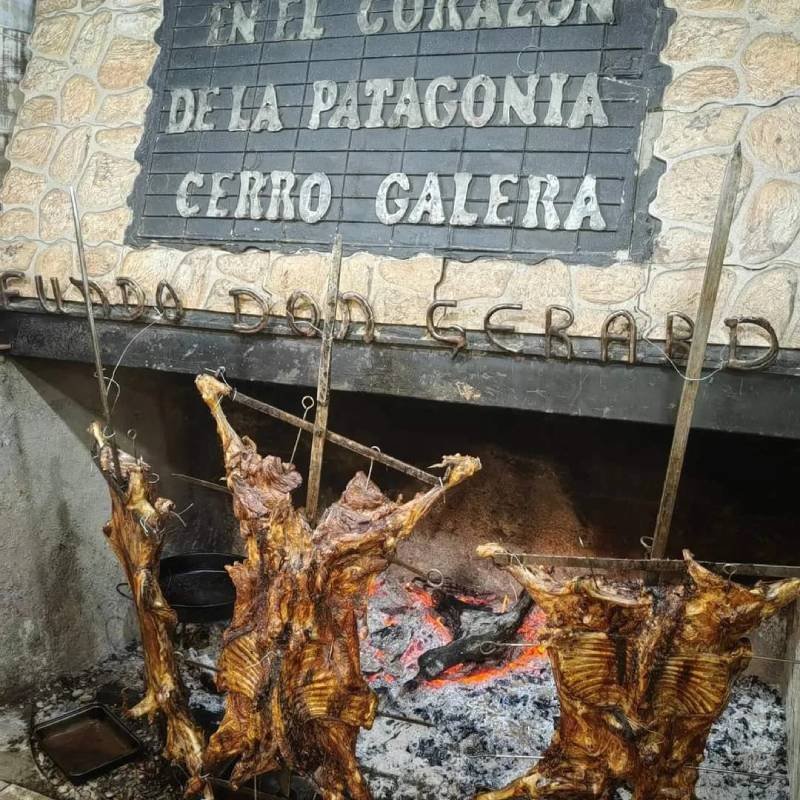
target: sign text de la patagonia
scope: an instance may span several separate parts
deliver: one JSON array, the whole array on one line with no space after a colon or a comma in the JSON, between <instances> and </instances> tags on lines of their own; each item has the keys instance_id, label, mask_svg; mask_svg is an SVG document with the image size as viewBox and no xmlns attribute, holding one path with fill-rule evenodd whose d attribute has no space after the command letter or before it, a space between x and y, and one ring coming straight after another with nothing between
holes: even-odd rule
<instances>
[{"instance_id":1,"label":"sign text de la patagonia","mask_svg":"<svg viewBox=\"0 0 800 800\"><path fill-rule=\"evenodd\" d=\"M626 28L627 0L303 0L226 0L202 4L174 2L172 34L154 117L159 127L150 152L139 232L143 237L238 241L244 244L274 242L323 243L337 230L351 246L486 251L613 252L630 248L634 215L637 144L644 96L635 83L645 75L642 46L627 48L647 21L646 13ZM613 77L616 67L624 66L626 82Z\"/></svg>"}]
</instances>

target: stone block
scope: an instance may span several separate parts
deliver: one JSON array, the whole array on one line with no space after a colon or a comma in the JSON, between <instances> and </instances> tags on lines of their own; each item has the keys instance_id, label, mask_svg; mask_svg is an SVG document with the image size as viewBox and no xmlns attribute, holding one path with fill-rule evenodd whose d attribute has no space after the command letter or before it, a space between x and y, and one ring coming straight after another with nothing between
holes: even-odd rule
<instances>
[{"instance_id":1,"label":"stone block","mask_svg":"<svg viewBox=\"0 0 800 800\"><path fill-rule=\"evenodd\" d=\"M618 304L633 298L641 292L644 287L646 279L646 267L632 263L620 263L605 267L578 267L573 270L573 283L576 298L588 302L605 305Z\"/></svg>"},{"instance_id":2,"label":"stone block","mask_svg":"<svg viewBox=\"0 0 800 800\"><path fill-rule=\"evenodd\" d=\"M162 17L160 10L154 9L148 9L129 13L120 13L116 15L114 32L125 37L152 40L156 30L161 23Z\"/></svg>"},{"instance_id":3,"label":"stone block","mask_svg":"<svg viewBox=\"0 0 800 800\"><path fill-rule=\"evenodd\" d=\"M143 132L142 126L130 125L120 128L99 130L95 137L98 146L117 156L130 159L134 157L135 151L141 139Z\"/></svg>"},{"instance_id":4,"label":"stone block","mask_svg":"<svg viewBox=\"0 0 800 800\"><path fill-rule=\"evenodd\" d=\"M387 324L398 324L424 326L428 306L433 301L436 285L442 277L443 259L430 256L418 256L407 260L384 257L371 257L369 261L372 266L372 280L370 288L370 299L373 305L376 321Z\"/></svg>"},{"instance_id":5,"label":"stone block","mask_svg":"<svg viewBox=\"0 0 800 800\"><path fill-rule=\"evenodd\" d=\"M792 245L800 231L800 184L779 180L770 180L758 188L753 194L746 208L740 232L741 246L741 258L748 264L758 264L781 255Z\"/></svg>"},{"instance_id":6,"label":"stone block","mask_svg":"<svg viewBox=\"0 0 800 800\"><path fill-rule=\"evenodd\" d=\"M39 208L39 229L40 237L47 242L63 237L74 238L74 225L69 194L59 189L52 189L42 198Z\"/></svg>"},{"instance_id":7,"label":"stone block","mask_svg":"<svg viewBox=\"0 0 800 800\"><path fill-rule=\"evenodd\" d=\"M748 281L732 306L732 310L735 315L758 316L768 319L781 338L785 333L793 314L798 280L798 267L787 264L782 266L779 262L757 274Z\"/></svg>"},{"instance_id":8,"label":"stone block","mask_svg":"<svg viewBox=\"0 0 800 800\"><path fill-rule=\"evenodd\" d=\"M114 271L119 264L122 252L121 246L109 244L105 244L98 246L86 246L86 258L87 270L90 276L94 277L98 277L106 275Z\"/></svg>"},{"instance_id":9,"label":"stone block","mask_svg":"<svg viewBox=\"0 0 800 800\"><path fill-rule=\"evenodd\" d=\"M77 260L76 246L68 242L58 242L42 249L37 257L35 265L35 273L44 277L47 284L50 278L54 277L59 279L65 293L71 277L79 277L80 271Z\"/></svg>"},{"instance_id":10,"label":"stone block","mask_svg":"<svg viewBox=\"0 0 800 800\"><path fill-rule=\"evenodd\" d=\"M685 12L730 12L744 9L746 0L667 0L667 5Z\"/></svg>"},{"instance_id":11,"label":"stone block","mask_svg":"<svg viewBox=\"0 0 800 800\"><path fill-rule=\"evenodd\" d=\"M86 19L79 33L71 52L70 59L75 66L87 70L96 68L107 46L113 17L109 11L103 10Z\"/></svg>"},{"instance_id":12,"label":"stone block","mask_svg":"<svg viewBox=\"0 0 800 800\"><path fill-rule=\"evenodd\" d=\"M197 309L202 309L209 291L219 276L215 268L216 255L218 251L212 248L197 248L184 255L180 263L171 275L163 277L169 280L186 308Z\"/></svg>"},{"instance_id":13,"label":"stone block","mask_svg":"<svg viewBox=\"0 0 800 800\"><path fill-rule=\"evenodd\" d=\"M9 159L15 162L23 162L26 166L39 167L44 166L50 156L56 135L56 129L42 126L37 128L17 129L6 152Z\"/></svg>"},{"instance_id":14,"label":"stone block","mask_svg":"<svg viewBox=\"0 0 800 800\"><path fill-rule=\"evenodd\" d=\"M254 250L239 254L226 254L219 257L217 265L219 272L236 282L259 285L268 284L270 276L270 264L271 254L267 252Z\"/></svg>"},{"instance_id":15,"label":"stone block","mask_svg":"<svg viewBox=\"0 0 800 800\"><path fill-rule=\"evenodd\" d=\"M719 66L705 66L692 69L678 76L666 89L663 102L664 108L671 110L695 110L709 102L733 99L739 92L739 79L732 68Z\"/></svg>"},{"instance_id":16,"label":"stone block","mask_svg":"<svg viewBox=\"0 0 800 800\"><path fill-rule=\"evenodd\" d=\"M35 214L30 209L10 209L0 212L0 238L7 240L19 236L32 237L37 235Z\"/></svg>"},{"instance_id":17,"label":"stone block","mask_svg":"<svg viewBox=\"0 0 800 800\"><path fill-rule=\"evenodd\" d=\"M800 99L788 99L776 107L763 111L751 120L748 131L747 138L751 150L754 156L767 166L777 171L788 173L800 171Z\"/></svg>"},{"instance_id":18,"label":"stone block","mask_svg":"<svg viewBox=\"0 0 800 800\"><path fill-rule=\"evenodd\" d=\"M71 124L87 120L92 117L96 109L98 94L96 85L93 80L82 75L74 75L66 81L61 93L61 116L64 123Z\"/></svg>"},{"instance_id":19,"label":"stone block","mask_svg":"<svg viewBox=\"0 0 800 800\"><path fill-rule=\"evenodd\" d=\"M46 183L45 179L42 175L13 166L6 174L0 192L0 203L7 205L34 205L38 200L44 191Z\"/></svg>"},{"instance_id":20,"label":"stone block","mask_svg":"<svg viewBox=\"0 0 800 800\"><path fill-rule=\"evenodd\" d=\"M554 304L572 306L572 300L570 268L560 260L548 259L536 264L517 264L508 285L506 297L523 304L522 320L518 321L518 329L522 332L544 332L546 307ZM513 315L507 317L513 323Z\"/></svg>"},{"instance_id":21,"label":"stone block","mask_svg":"<svg viewBox=\"0 0 800 800\"><path fill-rule=\"evenodd\" d=\"M711 232L701 232L678 226L668 226L661 231L656 238L653 259L655 263L674 264L705 260L710 250Z\"/></svg>"},{"instance_id":22,"label":"stone block","mask_svg":"<svg viewBox=\"0 0 800 800\"><path fill-rule=\"evenodd\" d=\"M98 243L103 242L122 243L126 229L130 223L132 213L127 206L122 206L112 210L95 213L83 213L81 221L84 239L88 243Z\"/></svg>"},{"instance_id":23,"label":"stone block","mask_svg":"<svg viewBox=\"0 0 800 800\"><path fill-rule=\"evenodd\" d=\"M8 270L12 269L26 271L29 267L38 248L36 243L29 241L4 241L0 242L0 271Z\"/></svg>"},{"instance_id":24,"label":"stone block","mask_svg":"<svg viewBox=\"0 0 800 800\"><path fill-rule=\"evenodd\" d=\"M107 96L102 102L97 115L98 122L110 125L119 125L127 123L142 124L144 120L146 110L150 102L151 92L150 88L143 87L126 93Z\"/></svg>"},{"instance_id":25,"label":"stone block","mask_svg":"<svg viewBox=\"0 0 800 800\"><path fill-rule=\"evenodd\" d=\"M53 14L73 9L77 4L77 0L37 0L36 5L36 15L38 19Z\"/></svg>"},{"instance_id":26,"label":"stone block","mask_svg":"<svg viewBox=\"0 0 800 800\"><path fill-rule=\"evenodd\" d=\"M30 127L49 124L55 122L58 114L58 109L56 99L52 97L42 96L33 98L24 102L17 115L16 124L21 127Z\"/></svg>"},{"instance_id":27,"label":"stone block","mask_svg":"<svg viewBox=\"0 0 800 800\"><path fill-rule=\"evenodd\" d=\"M170 278L178 264L186 253L172 249L156 247L151 247L143 250L131 250L124 257L122 265L119 270L120 275L133 279L145 290L150 304L154 302L156 289L160 281Z\"/></svg>"},{"instance_id":28,"label":"stone block","mask_svg":"<svg viewBox=\"0 0 800 800\"><path fill-rule=\"evenodd\" d=\"M49 168L49 176L56 181L66 185L73 184L83 169L86 162L89 143L90 127L85 125L68 131L65 135L58 147Z\"/></svg>"},{"instance_id":29,"label":"stone block","mask_svg":"<svg viewBox=\"0 0 800 800\"><path fill-rule=\"evenodd\" d=\"M657 196L653 205L654 213L659 217L699 224L712 225L718 206L724 171L728 160L727 156L714 154L690 157L670 164L660 181ZM752 178L752 169L746 160L743 164L739 195L742 198Z\"/></svg>"},{"instance_id":30,"label":"stone block","mask_svg":"<svg viewBox=\"0 0 800 800\"><path fill-rule=\"evenodd\" d=\"M454 300L458 302L458 306L447 311L447 321L474 330L483 330L483 321L488 309L501 302L516 267L513 262L487 259L481 259L473 262L460 262L449 259L445 265L444 278L436 288L436 300Z\"/></svg>"},{"instance_id":31,"label":"stone block","mask_svg":"<svg viewBox=\"0 0 800 800\"><path fill-rule=\"evenodd\" d=\"M58 58L67 54L77 23L77 17L70 14L63 14L57 16L41 18L36 24L30 42L33 52L39 55Z\"/></svg>"},{"instance_id":32,"label":"stone block","mask_svg":"<svg viewBox=\"0 0 800 800\"><path fill-rule=\"evenodd\" d=\"M692 112L681 112L669 111L664 113L661 132L655 144L655 154L662 159L667 159L705 148L727 146L733 144L737 139L743 121L747 114L747 110L743 108L724 106L719 106Z\"/></svg>"},{"instance_id":33,"label":"stone block","mask_svg":"<svg viewBox=\"0 0 800 800\"><path fill-rule=\"evenodd\" d=\"M795 0L750 0L749 11L751 15L785 26L800 22L800 4Z\"/></svg>"},{"instance_id":34,"label":"stone block","mask_svg":"<svg viewBox=\"0 0 800 800\"><path fill-rule=\"evenodd\" d=\"M96 152L91 155L78 187L78 197L81 209L94 210L102 210L114 208L125 203L132 189L134 180L139 170L138 164L130 159L116 157L104 152Z\"/></svg>"},{"instance_id":35,"label":"stone block","mask_svg":"<svg viewBox=\"0 0 800 800\"><path fill-rule=\"evenodd\" d=\"M766 33L755 38L746 48L741 58L741 64L750 96L758 102L771 102L791 93L797 93L800 88L800 39L788 34Z\"/></svg>"},{"instance_id":36,"label":"stone block","mask_svg":"<svg viewBox=\"0 0 800 800\"><path fill-rule=\"evenodd\" d=\"M656 274L645 292L643 307L652 318L653 328L650 335L654 338L663 338L667 314L672 311L682 312L693 318L696 317L701 289L705 272L705 267L677 270L668 270ZM727 341L723 321L727 313L727 305L736 282L735 271L724 267L721 277L712 329L714 333L714 341Z\"/></svg>"},{"instance_id":37,"label":"stone block","mask_svg":"<svg viewBox=\"0 0 800 800\"><path fill-rule=\"evenodd\" d=\"M675 63L730 59L736 54L748 28L747 23L742 18L728 17L680 16L670 31L669 42L662 54L663 61Z\"/></svg>"},{"instance_id":38,"label":"stone block","mask_svg":"<svg viewBox=\"0 0 800 800\"><path fill-rule=\"evenodd\" d=\"M102 64L98 72L98 81L103 88L111 90L124 90L143 86L149 78L158 50L154 42L115 35L110 44Z\"/></svg>"},{"instance_id":39,"label":"stone block","mask_svg":"<svg viewBox=\"0 0 800 800\"><path fill-rule=\"evenodd\" d=\"M64 63L44 58L36 55L29 62L22 80L20 84L20 88L28 98L41 94L55 94L58 90L69 71L69 67Z\"/></svg>"}]
</instances>

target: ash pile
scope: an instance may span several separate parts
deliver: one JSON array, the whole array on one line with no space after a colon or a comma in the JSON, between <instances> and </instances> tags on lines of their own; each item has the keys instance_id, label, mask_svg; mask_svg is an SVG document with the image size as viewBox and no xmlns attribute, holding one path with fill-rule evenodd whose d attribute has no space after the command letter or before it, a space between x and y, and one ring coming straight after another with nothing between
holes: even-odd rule
<instances>
[{"instance_id":1,"label":"ash pile","mask_svg":"<svg viewBox=\"0 0 800 800\"><path fill-rule=\"evenodd\" d=\"M484 663L450 668L433 680L418 679L418 656L453 640L453 633L434 609L433 592L418 581L408 583L398 570L389 570L379 579L369 604L368 628L362 647L362 665L380 699L380 715L372 730L360 735L358 753L376 800L465 800L483 788L500 788L531 769L534 758L549 746L559 711L556 689L547 657L536 637L545 620L533 609L519 629L517 639L533 646L506 648ZM791 800L787 772L787 742L785 712L779 693L756 678L744 677L736 683L728 708L717 722L710 737L697 792L698 800ZM462 598L474 604L491 603L496 609L500 603L490 598ZM617 800L628 800L631 794L620 790ZM398 721L391 717L405 717L419 722Z\"/></svg>"},{"instance_id":2,"label":"ash pile","mask_svg":"<svg viewBox=\"0 0 800 800\"><path fill-rule=\"evenodd\" d=\"M466 800L483 788L498 788L530 770L533 758L548 748L559 711L556 690L547 656L536 639L544 619L535 608L528 614L514 638L531 646L501 649L484 663L453 666L431 680L419 676L419 657L456 639L451 620L437 612L434 591L394 568L378 579L368 605L368 627L362 631L362 666L380 699L379 716L372 730L361 732L357 753L376 800ZM736 683L729 706L710 734L704 769L697 790L698 800L790 800L784 708L778 692L756 679L748 676ZM143 720L125 722L143 742L143 757L79 786L70 785L41 751L33 750L37 764L53 788L52 796L77 800L179 800L183 777L161 758L161 731ZM143 685L142 651L132 648L85 672L41 688L34 699L31 718L36 725L91 702L101 701L120 713L139 699ZM216 692L212 668L218 661L222 627L186 626L178 638L177 647L184 655L183 673L191 695L192 712L202 724L212 727L222 714L224 699ZM457 597L470 607L500 610L503 602L496 597ZM617 800L627 800L631 795L620 791Z\"/></svg>"}]
</instances>

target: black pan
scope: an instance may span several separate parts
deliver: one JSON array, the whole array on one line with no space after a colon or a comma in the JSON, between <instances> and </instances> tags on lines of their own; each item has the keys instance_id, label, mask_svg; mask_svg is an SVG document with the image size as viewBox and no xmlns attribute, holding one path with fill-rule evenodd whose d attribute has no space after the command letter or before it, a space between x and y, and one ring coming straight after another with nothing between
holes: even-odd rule
<instances>
[{"instance_id":1,"label":"black pan","mask_svg":"<svg viewBox=\"0 0 800 800\"><path fill-rule=\"evenodd\" d=\"M160 564L160 584L167 601L176 612L180 622L191 623L226 622L232 618L236 590L225 568L242 559L238 555L213 553L191 553L164 558Z\"/></svg>"}]
</instances>

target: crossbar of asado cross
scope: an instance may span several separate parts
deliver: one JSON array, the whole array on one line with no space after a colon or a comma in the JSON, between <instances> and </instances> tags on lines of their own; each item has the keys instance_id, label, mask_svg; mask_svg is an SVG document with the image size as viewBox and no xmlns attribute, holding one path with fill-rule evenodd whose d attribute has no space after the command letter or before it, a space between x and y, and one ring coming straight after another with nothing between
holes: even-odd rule
<instances>
[{"instance_id":1,"label":"crossbar of asado cross","mask_svg":"<svg viewBox=\"0 0 800 800\"><path fill-rule=\"evenodd\" d=\"M587 571L596 570L601 571L675 573L685 572L686 566L685 561L668 559L637 559L585 556L572 556L526 553L513 553L506 555L494 555L493 560L499 566L506 565L511 561L530 566L577 568ZM800 578L800 566L750 563L741 563L698 561L698 563L710 570L720 572L730 577L737 576L784 578Z\"/></svg>"}]
</instances>

